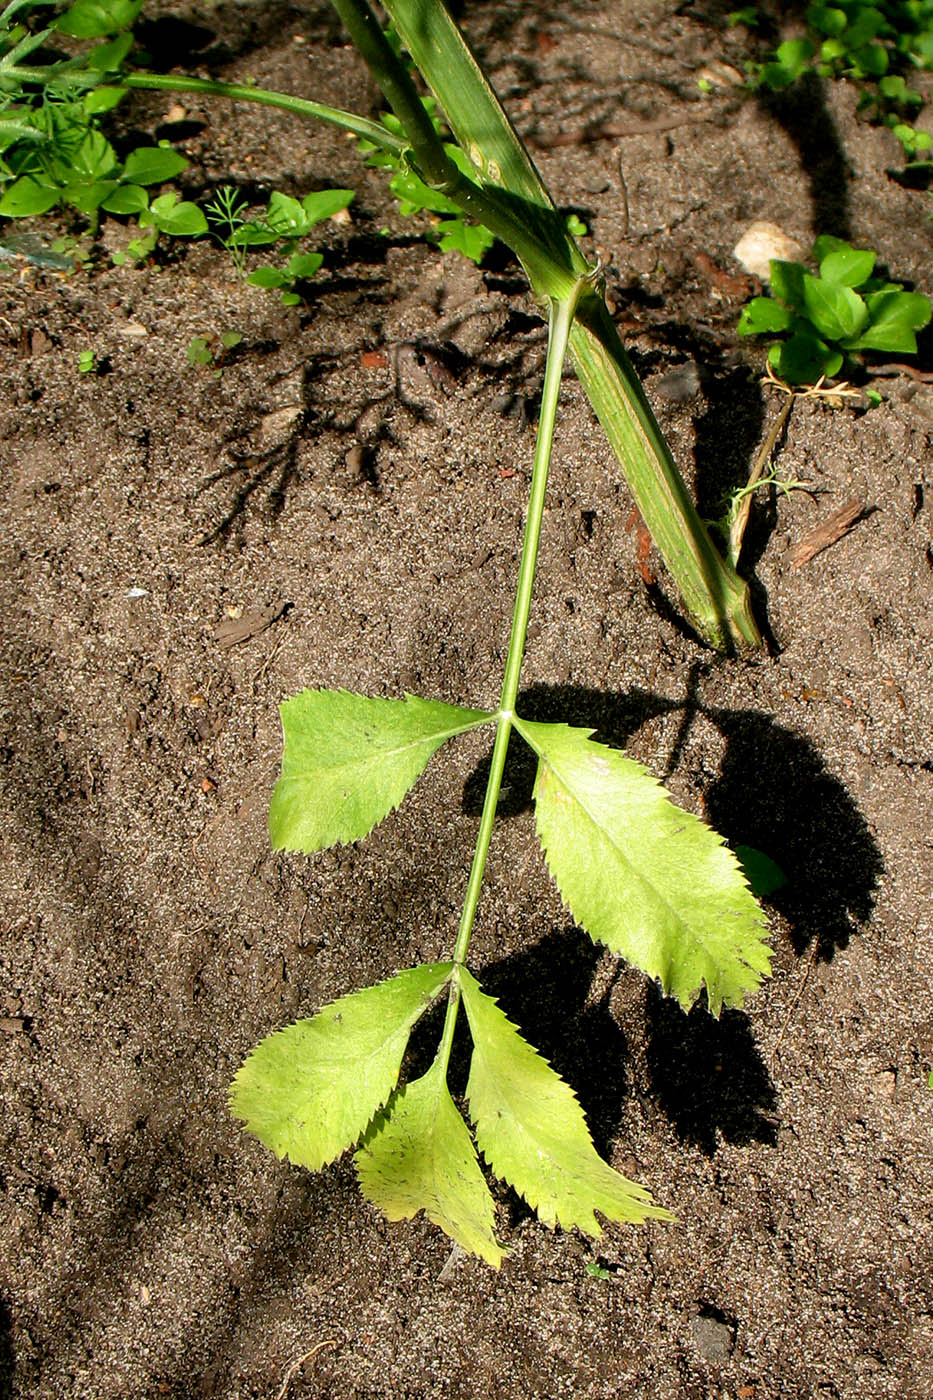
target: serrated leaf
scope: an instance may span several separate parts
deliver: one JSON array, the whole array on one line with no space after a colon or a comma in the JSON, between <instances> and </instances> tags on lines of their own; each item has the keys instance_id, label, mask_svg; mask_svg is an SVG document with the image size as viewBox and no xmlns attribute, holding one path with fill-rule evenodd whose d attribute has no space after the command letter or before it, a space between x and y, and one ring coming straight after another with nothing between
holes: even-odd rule
<instances>
[{"instance_id":1,"label":"serrated leaf","mask_svg":"<svg viewBox=\"0 0 933 1400\"><path fill-rule=\"evenodd\" d=\"M462 967L459 980L474 1045L467 1094L478 1145L494 1173L511 1184L536 1211L542 1222L568 1229L576 1225L593 1237L602 1234L594 1210L614 1221L641 1221L650 1216L670 1218L668 1212L653 1204L649 1193L611 1168L597 1153L575 1094L538 1052L523 1039L493 998L483 993L473 976Z\"/></svg>"},{"instance_id":2,"label":"serrated leaf","mask_svg":"<svg viewBox=\"0 0 933 1400\"><path fill-rule=\"evenodd\" d=\"M803 281L804 287L804 302L806 313L819 333L830 341L843 340L857 336L868 323L869 316L868 309L863 299L849 287L830 282L805 274Z\"/></svg>"},{"instance_id":3,"label":"serrated leaf","mask_svg":"<svg viewBox=\"0 0 933 1400\"><path fill-rule=\"evenodd\" d=\"M265 1038L248 1057L233 1080L230 1109L278 1158L288 1156L293 1163L317 1170L356 1144L395 1086L412 1026L442 989L452 970L450 962L408 969L383 982L335 1000L310 1019L300 1021Z\"/></svg>"},{"instance_id":4,"label":"serrated leaf","mask_svg":"<svg viewBox=\"0 0 933 1400\"><path fill-rule=\"evenodd\" d=\"M470 1134L449 1093L443 1066L439 1058L425 1076L407 1085L393 1097L387 1109L372 1126L355 1158L360 1186L367 1198L381 1209L390 1221L412 1218L422 1209L427 1217L467 1251L479 1255L497 1269L505 1253L494 1237L494 1203L478 1162Z\"/></svg>"},{"instance_id":5,"label":"serrated leaf","mask_svg":"<svg viewBox=\"0 0 933 1400\"><path fill-rule=\"evenodd\" d=\"M491 714L407 695L404 700L371 698L344 691L305 691L280 706L285 740L281 777L273 793L269 820L272 848L312 852L333 844L361 839L399 804L444 740L490 721Z\"/></svg>"},{"instance_id":6,"label":"serrated leaf","mask_svg":"<svg viewBox=\"0 0 933 1400\"><path fill-rule=\"evenodd\" d=\"M710 1011L715 1017L724 1004L738 1006L769 971L770 952L764 940L765 921L734 856L718 834L694 816L673 805L664 789L641 765L590 739L590 730L516 720L516 728L540 757L534 792L537 829L550 870L574 919L593 937L638 966L687 1008L705 985Z\"/></svg>"}]
</instances>

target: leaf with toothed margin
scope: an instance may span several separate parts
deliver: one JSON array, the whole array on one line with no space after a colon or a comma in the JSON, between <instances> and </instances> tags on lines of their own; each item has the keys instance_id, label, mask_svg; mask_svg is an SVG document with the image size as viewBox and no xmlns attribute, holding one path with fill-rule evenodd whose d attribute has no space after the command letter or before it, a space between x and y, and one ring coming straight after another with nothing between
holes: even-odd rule
<instances>
[{"instance_id":1,"label":"leaf with toothed margin","mask_svg":"<svg viewBox=\"0 0 933 1400\"><path fill-rule=\"evenodd\" d=\"M448 738L489 722L492 714L407 695L404 700L366 697L345 691L305 690L280 706L285 742L281 774L270 805L269 825L272 848L310 853L363 838L401 802L434 753Z\"/></svg>"},{"instance_id":2,"label":"leaf with toothed margin","mask_svg":"<svg viewBox=\"0 0 933 1400\"><path fill-rule=\"evenodd\" d=\"M497 1268L505 1254L493 1235L494 1203L478 1162L471 1136L448 1091L443 1061L438 1057L427 1074L400 1090L367 1133L355 1159L360 1187L367 1198L382 1210L390 1221L410 1219L423 1209L428 1218L464 1248Z\"/></svg>"},{"instance_id":3,"label":"leaf with toothed margin","mask_svg":"<svg viewBox=\"0 0 933 1400\"><path fill-rule=\"evenodd\" d=\"M316 1171L356 1144L396 1084L412 1026L441 991L454 970L451 962L410 968L385 981L327 1004L316 1016L295 1023L265 1038L250 1054L235 1077L231 1090L231 1112L276 1155Z\"/></svg>"},{"instance_id":4,"label":"leaf with toothed margin","mask_svg":"<svg viewBox=\"0 0 933 1400\"><path fill-rule=\"evenodd\" d=\"M576 1095L537 1051L524 1040L493 999L483 992L470 973L460 968L460 985L474 1046L467 1092L470 1114L476 1130L477 1143L494 1173L514 1187L547 1225L576 1226L595 1238L602 1233L594 1211L613 1221L641 1222L648 1217L672 1218L666 1210L654 1205L647 1190L613 1170L597 1153Z\"/></svg>"},{"instance_id":5,"label":"leaf with toothed margin","mask_svg":"<svg viewBox=\"0 0 933 1400\"><path fill-rule=\"evenodd\" d=\"M591 935L656 979L686 1010L705 986L710 1012L717 1017L723 1005L741 1006L745 995L755 990L771 967L765 921L736 859L721 837L696 817L674 805L661 785L639 764L589 738L593 731L559 724L530 723L516 718L515 727L540 757L534 792L536 825L549 868L574 919Z\"/></svg>"}]
</instances>

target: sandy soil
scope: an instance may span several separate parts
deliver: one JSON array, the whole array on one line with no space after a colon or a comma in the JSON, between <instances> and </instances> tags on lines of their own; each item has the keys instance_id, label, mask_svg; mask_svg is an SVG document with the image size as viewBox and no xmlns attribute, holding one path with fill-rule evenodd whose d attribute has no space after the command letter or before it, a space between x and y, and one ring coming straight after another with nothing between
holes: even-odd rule
<instances>
[{"instance_id":1,"label":"sandy soil","mask_svg":"<svg viewBox=\"0 0 933 1400\"><path fill-rule=\"evenodd\" d=\"M577 383L567 379L524 682L524 713L591 724L664 777L681 803L779 862L790 878L771 906L775 975L743 1013L684 1015L569 924L533 839L526 765L514 766L472 952L485 984L579 1092L600 1149L677 1213L677 1224L608 1229L598 1242L544 1229L508 1191L498 1190L507 1260L497 1274L422 1221L389 1226L359 1196L349 1158L315 1176L279 1163L227 1116L226 1089L242 1057L264 1033L414 961L447 956L465 883L487 738L469 736L436 759L410 800L365 843L308 859L269 853L264 820L279 757L278 701L307 684L497 704L543 361L543 328L514 265L496 253L482 271L424 245L342 137L242 106L188 104L187 129L162 128L171 100L148 97L127 112L136 133L182 135L193 198L230 179L256 192L354 184L351 224L320 231L326 266L300 310L239 282L228 258L205 242L141 268L111 268L105 251L127 235L110 222L91 268L64 279L0 266L0 546L2 833L0 984L0 1397L27 1400L421 1398L925 1400L933 1391L931 852L932 386L901 373L883 380L884 404L867 413L813 401L795 405L777 461L813 487L757 504L746 559L771 647L752 661L720 660L690 638L659 560L640 551L628 492ZM729 254L752 219L771 219L807 245L822 230L877 249L893 275L929 291L929 196L896 182L897 143L856 119L854 94L840 88L759 104L725 79L703 100L696 77L715 62L741 67L744 40L708 10L642 0L530 7L501 1L467 6L466 23L553 190L588 222L622 327L666 432L707 513L745 475L780 401L760 386L761 354L734 334L751 283ZM327 8L239 5L190 11L201 32L152 29L150 41L210 71L369 109L375 99ZM812 526L855 497L866 514L846 537L800 569L790 553ZM230 329L244 336L217 376L187 364L189 340ZM79 375L76 354L95 349L102 372ZM231 646L231 614L253 625Z\"/></svg>"}]
</instances>

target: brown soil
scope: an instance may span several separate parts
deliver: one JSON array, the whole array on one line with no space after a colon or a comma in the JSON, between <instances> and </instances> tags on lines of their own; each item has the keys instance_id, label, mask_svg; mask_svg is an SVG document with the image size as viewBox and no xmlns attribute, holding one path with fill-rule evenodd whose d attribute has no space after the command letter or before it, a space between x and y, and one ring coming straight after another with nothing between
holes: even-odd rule
<instances>
[{"instance_id":1,"label":"brown soil","mask_svg":"<svg viewBox=\"0 0 933 1400\"><path fill-rule=\"evenodd\" d=\"M795 405L777 460L813 490L758 498L746 556L772 647L752 662L719 660L690 638L657 558L648 588L628 492L575 380L567 380L525 678L524 713L590 724L638 757L729 837L769 853L790 877L773 904L774 976L743 1013L685 1015L569 925L534 842L525 769L515 766L472 952L485 984L578 1090L600 1148L678 1214L677 1224L608 1229L598 1242L544 1228L505 1190L499 1225L511 1253L497 1274L422 1220L390 1226L358 1195L349 1158L315 1176L278 1162L228 1117L225 1092L242 1057L263 1034L341 994L449 949L471 848L486 738L468 738L437 758L409 801L365 843L308 859L269 854L264 819L279 757L278 701L307 684L497 704L543 357L543 329L514 265L496 256L484 271L423 245L343 138L262 110L188 102L186 186L196 196L229 179L254 191L356 185L351 224L322 232L326 266L300 310L239 282L228 259L205 242L143 268L112 268L102 252L90 270L62 279L7 264L0 272L2 525L3 922L0 1047L3 1140L0 1227L0 1396L36 1400L352 1397L698 1397L920 1400L933 1392L931 876L932 388L903 374L883 380L886 402L868 413L813 400ZM770 218L806 244L823 230L878 249L893 275L929 290L929 197L895 182L896 142L856 118L854 93L841 87L762 104L726 83L700 99L697 73L718 61L741 67L743 34L725 32L713 9L599 0L550 8L501 0L467 6L467 25L553 190L588 221L623 328L666 432L706 511L744 476L780 400L760 387L761 352L734 337L738 309L751 288L729 253L751 219ZM370 109L373 95L326 8L237 5L191 12L206 34L170 33L165 43L207 70ZM799 569L789 559L803 535L855 496L867 509L850 534ZM244 336L217 376L187 365L190 338L233 329ZM159 132L171 99L144 98L126 113L137 132ZM79 375L75 356L95 349L102 372Z\"/></svg>"}]
</instances>

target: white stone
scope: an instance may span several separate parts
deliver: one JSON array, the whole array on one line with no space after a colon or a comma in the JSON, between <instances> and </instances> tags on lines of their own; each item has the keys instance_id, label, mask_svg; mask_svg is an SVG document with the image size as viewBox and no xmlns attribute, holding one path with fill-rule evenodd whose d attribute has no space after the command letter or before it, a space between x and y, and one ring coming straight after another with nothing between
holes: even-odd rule
<instances>
[{"instance_id":1,"label":"white stone","mask_svg":"<svg viewBox=\"0 0 933 1400\"><path fill-rule=\"evenodd\" d=\"M790 261L801 261L804 255L801 245L778 226L767 221L756 221L748 227L733 250L733 256L746 270L764 281L769 281L771 259Z\"/></svg>"}]
</instances>

